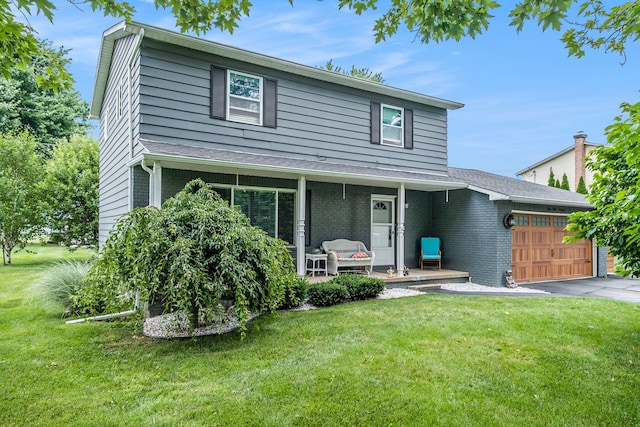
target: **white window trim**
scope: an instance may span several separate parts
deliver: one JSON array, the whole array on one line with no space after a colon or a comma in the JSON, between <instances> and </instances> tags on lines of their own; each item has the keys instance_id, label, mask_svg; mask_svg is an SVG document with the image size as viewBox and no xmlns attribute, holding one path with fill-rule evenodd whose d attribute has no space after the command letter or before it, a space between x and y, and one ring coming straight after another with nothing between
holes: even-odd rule
<instances>
[{"instance_id":1,"label":"white window trim","mask_svg":"<svg viewBox=\"0 0 640 427\"><path fill-rule=\"evenodd\" d=\"M264 114L264 78L260 76L255 75L235 70L227 69L227 87L225 88L226 94L226 115L228 120L240 123L245 123L254 125L263 126ZM248 121L239 120L231 117L231 101L232 95L230 94L231 80L231 73L253 78L259 79L259 123L255 123ZM236 96L233 96L239 99L248 99L256 103L255 99ZM250 110L246 110L252 113L255 111ZM241 109L235 108L241 110Z\"/></svg>"},{"instance_id":2,"label":"white window trim","mask_svg":"<svg viewBox=\"0 0 640 427\"><path fill-rule=\"evenodd\" d=\"M404 148L405 143L404 139L405 129L405 108L388 104L384 104L380 103L380 144L382 145L400 148ZM385 126L389 126L384 124L384 107L393 109L400 110L402 115L402 122L400 140L400 144L387 143L385 142L384 133Z\"/></svg>"}]
</instances>

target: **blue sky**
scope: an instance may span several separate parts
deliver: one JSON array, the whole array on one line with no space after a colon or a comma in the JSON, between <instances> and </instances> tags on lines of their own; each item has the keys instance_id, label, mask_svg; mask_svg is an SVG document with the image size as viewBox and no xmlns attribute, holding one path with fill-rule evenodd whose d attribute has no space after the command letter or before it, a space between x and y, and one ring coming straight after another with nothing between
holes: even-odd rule
<instances>
[{"instance_id":1,"label":"blue sky","mask_svg":"<svg viewBox=\"0 0 640 427\"><path fill-rule=\"evenodd\" d=\"M203 38L312 66L322 66L329 60L343 68L366 67L375 72L382 72L386 84L466 104L464 108L449 112L449 166L473 168L510 176L516 172L571 145L576 132L582 131L588 134L588 142L606 143L604 130L620 112L620 102L640 102L640 44L629 45L626 64L621 67L619 55L590 51L581 59L569 58L557 32L543 32L533 23L528 23L520 34L508 25L508 8L499 9L486 34L474 39L425 45L415 41L413 34L402 31L386 42L375 44L372 30L374 19L383 12L377 11L358 16L347 10L339 11L335 0L296 0L292 8L286 0L257 1L252 9L250 18L244 18L232 36L214 29ZM58 2L53 25L41 17L30 18L40 37L71 50L71 71L83 100L91 100L101 36L102 32L120 20L94 13L85 5L80 9L66 2ZM169 29L175 28L173 17L149 3L132 1L138 11L134 20Z\"/></svg>"}]
</instances>

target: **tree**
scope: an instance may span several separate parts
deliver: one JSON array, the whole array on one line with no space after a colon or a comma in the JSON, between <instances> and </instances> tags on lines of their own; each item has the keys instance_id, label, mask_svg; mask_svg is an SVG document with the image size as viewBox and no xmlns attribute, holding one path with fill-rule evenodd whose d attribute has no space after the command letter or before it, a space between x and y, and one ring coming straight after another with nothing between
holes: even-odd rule
<instances>
[{"instance_id":1,"label":"tree","mask_svg":"<svg viewBox=\"0 0 640 427\"><path fill-rule=\"evenodd\" d=\"M615 123L606 128L607 140L610 145L597 148L587 161L587 167L594 172L593 182L590 187L590 192L586 197L596 209L586 212L578 212L570 215L568 230L575 233L566 240L573 241L584 238L594 241L598 246L610 248L610 252L621 260L622 268L620 272L626 275L640 276L640 103L632 104L625 103L621 106L623 114L615 118Z\"/></svg>"},{"instance_id":2,"label":"tree","mask_svg":"<svg viewBox=\"0 0 640 427\"><path fill-rule=\"evenodd\" d=\"M99 150L97 141L85 135L74 135L68 140L60 141L52 151L51 157L46 166L46 176L44 183L46 193L48 226L52 229L52 240L64 243L70 247L72 243L96 245L98 237L98 214Z\"/></svg>"},{"instance_id":3,"label":"tree","mask_svg":"<svg viewBox=\"0 0 640 427\"><path fill-rule=\"evenodd\" d=\"M550 187L556 187L556 180L555 175L552 169L551 168L550 172L547 185Z\"/></svg>"},{"instance_id":4,"label":"tree","mask_svg":"<svg viewBox=\"0 0 640 427\"><path fill-rule=\"evenodd\" d=\"M567 175L565 172L562 177L562 181L559 187L560 188L565 190L570 191L570 187Z\"/></svg>"},{"instance_id":5,"label":"tree","mask_svg":"<svg viewBox=\"0 0 640 427\"><path fill-rule=\"evenodd\" d=\"M543 31L550 28L557 31L565 29L562 39L570 55L583 56L585 46L625 55L625 46L628 40L635 41L640 34L640 0L628 1L612 7L605 6L601 0L521 0L510 11L511 24L520 32L527 21L536 21ZM393 36L402 25L424 43L448 40L459 40L464 37L474 38L488 29L493 11L500 6L495 0L393 0L384 3L389 7L375 23L373 27L376 43ZM16 21L15 12L28 19L33 11L46 17L52 22L55 6L52 2L43 0L20 0L16 2L0 2L0 69L7 78L12 67L24 68L30 64L31 57L38 45L34 28L27 24ZM243 16L248 16L252 5L249 0L196 0L189 2L177 0L153 0L157 8L170 9L176 19L176 25L182 31L192 31L199 35L215 28L232 33ZM91 0L91 9L102 11L105 16L121 17L130 20L135 16L135 8L127 1ZM55 90L71 87L71 82L63 64L55 61L40 83ZM338 7L353 10L359 15L368 10L377 10L379 0L339 0ZM287 0L293 5L293 0Z\"/></svg>"},{"instance_id":6,"label":"tree","mask_svg":"<svg viewBox=\"0 0 640 427\"><path fill-rule=\"evenodd\" d=\"M24 248L28 241L42 232L44 220L44 205L42 199L42 188L40 184L43 176L43 161L36 153L37 140L26 131L19 134L0 134L0 240L2 244L4 264L11 264L11 255L15 248Z\"/></svg>"},{"instance_id":7,"label":"tree","mask_svg":"<svg viewBox=\"0 0 640 427\"><path fill-rule=\"evenodd\" d=\"M361 68L356 68L353 64L350 70L345 70L338 66L334 66L332 60L330 60L324 65L326 70L363 79L372 81L377 83L384 84L384 80L381 72L375 73L375 75L372 71L365 67Z\"/></svg>"},{"instance_id":8,"label":"tree","mask_svg":"<svg viewBox=\"0 0 640 427\"><path fill-rule=\"evenodd\" d=\"M165 310L187 313L190 326L195 327L219 315L222 302L228 299L233 305L233 312L240 322L240 328L244 331L249 312L258 313L275 310L283 299L285 289L294 286L295 273L292 259L285 242L268 235L263 230L251 225L247 217L222 199L211 186L200 180L193 180L175 196L164 203L161 209L150 207L135 209L121 218L102 249L101 255L87 277L87 287L78 293L75 307L90 313L122 309L122 303L132 303L132 297L137 291L142 296L140 300L164 304Z\"/></svg>"},{"instance_id":9,"label":"tree","mask_svg":"<svg viewBox=\"0 0 640 427\"><path fill-rule=\"evenodd\" d=\"M71 88L64 88L55 92L39 84L53 64L60 64L63 69L68 63L66 57L68 50L52 48L50 42L42 41L37 45L37 49L31 57L31 64L24 69L16 67L9 70L8 77L0 77L0 133L28 131L42 144L38 148L44 152L49 152L60 138L68 138L74 134L83 133L89 126L87 122L88 112L88 104L82 100L78 92Z\"/></svg>"},{"instance_id":10,"label":"tree","mask_svg":"<svg viewBox=\"0 0 640 427\"><path fill-rule=\"evenodd\" d=\"M576 188L576 192L582 194L588 194L588 190L585 183L584 179L585 178L581 176L579 180L578 184Z\"/></svg>"}]
</instances>

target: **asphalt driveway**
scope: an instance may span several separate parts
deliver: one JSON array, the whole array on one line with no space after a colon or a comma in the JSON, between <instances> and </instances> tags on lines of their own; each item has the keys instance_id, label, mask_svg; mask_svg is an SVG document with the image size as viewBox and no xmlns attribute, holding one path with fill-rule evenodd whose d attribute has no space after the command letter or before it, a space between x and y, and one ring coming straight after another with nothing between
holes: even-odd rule
<instances>
[{"instance_id":1,"label":"asphalt driveway","mask_svg":"<svg viewBox=\"0 0 640 427\"><path fill-rule=\"evenodd\" d=\"M522 287L541 290L549 292L553 295L561 296L592 297L618 300L635 303L640 303L640 279L625 278L617 275L610 275L604 279L600 277L535 283L521 283Z\"/></svg>"}]
</instances>

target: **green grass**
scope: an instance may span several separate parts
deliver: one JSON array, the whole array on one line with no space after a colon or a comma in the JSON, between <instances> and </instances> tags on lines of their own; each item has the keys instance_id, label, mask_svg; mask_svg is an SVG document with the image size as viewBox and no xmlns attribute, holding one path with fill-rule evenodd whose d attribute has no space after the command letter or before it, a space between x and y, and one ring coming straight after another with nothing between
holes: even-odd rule
<instances>
[{"instance_id":1,"label":"green grass","mask_svg":"<svg viewBox=\"0 0 640 427\"><path fill-rule=\"evenodd\" d=\"M479 297L435 294L398 299L358 302L307 312L283 312L276 316L263 316L250 323L247 338L242 342L237 333L196 339L167 341L150 339L140 336L140 320L66 325L54 307L34 304L38 299L31 285L48 266L68 255L58 248L47 248L38 255L16 254L14 266L0 268L0 425L95 426L147 425L186 426L421 426L438 425L471 426L551 426L640 425L640 340L640 305L593 299Z\"/></svg>"}]
</instances>

